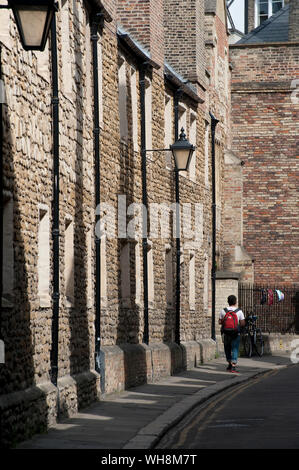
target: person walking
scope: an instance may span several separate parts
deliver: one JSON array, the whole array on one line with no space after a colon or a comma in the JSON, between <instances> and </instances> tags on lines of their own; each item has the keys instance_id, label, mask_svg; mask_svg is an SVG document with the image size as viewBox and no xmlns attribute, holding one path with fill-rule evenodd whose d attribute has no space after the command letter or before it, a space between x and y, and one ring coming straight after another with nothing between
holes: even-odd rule
<instances>
[{"instance_id":1,"label":"person walking","mask_svg":"<svg viewBox=\"0 0 299 470\"><path fill-rule=\"evenodd\" d=\"M228 363L227 370L231 372L235 373L237 372L236 367L238 359L239 352L240 338L240 327L245 326L245 319L244 314L241 309L237 308L237 299L235 295L230 295L227 300L229 306L221 310L219 319L219 323L221 326L221 333L223 336L224 348L226 359Z\"/></svg>"}]
</instances>

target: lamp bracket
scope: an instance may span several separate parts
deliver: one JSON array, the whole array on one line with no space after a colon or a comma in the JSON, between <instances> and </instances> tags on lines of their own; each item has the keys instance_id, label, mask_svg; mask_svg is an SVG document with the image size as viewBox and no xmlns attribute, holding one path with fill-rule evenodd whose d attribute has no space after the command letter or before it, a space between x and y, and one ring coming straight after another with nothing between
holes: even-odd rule
<instances>
[{"instance_id":1,"label":"lamp bracket","mask_svg":"<svg viewBox=\"0 0 299 470\"><path fill-rule=\"evenodd\" d=\"M102 11L92 12L91 17L92 31L91 40L97 40L97 34L99 31L101 35L104 26L105 16L104 18L104 14Z\"/></svg>"}]
</instances>

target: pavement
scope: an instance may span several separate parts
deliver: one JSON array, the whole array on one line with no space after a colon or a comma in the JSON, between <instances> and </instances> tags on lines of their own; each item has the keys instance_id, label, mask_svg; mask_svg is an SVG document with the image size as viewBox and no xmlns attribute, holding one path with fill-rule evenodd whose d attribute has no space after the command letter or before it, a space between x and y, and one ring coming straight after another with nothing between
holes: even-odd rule
<instances>
[{"instance_id":1,"label":"pavement","mask_svg":"<svg viewBox=\"0 0 299 470\"><path fill-rule=\"evenodd\" d=\"M197 406L222 391L274 369L284 368L292 364L289 353L282 352L270 356L246 358L239 358L238 375L226 371L226 362L224 358L220 357L194 368L160 380L154 383L145 384L116 394L104 396L100 401L81 411L72 417L62 420L44 434L36 435L31 439L19 444L15 449L148 449L153 449L165 432L182 419L189 412Z\"/></svg>"}]
</instances>

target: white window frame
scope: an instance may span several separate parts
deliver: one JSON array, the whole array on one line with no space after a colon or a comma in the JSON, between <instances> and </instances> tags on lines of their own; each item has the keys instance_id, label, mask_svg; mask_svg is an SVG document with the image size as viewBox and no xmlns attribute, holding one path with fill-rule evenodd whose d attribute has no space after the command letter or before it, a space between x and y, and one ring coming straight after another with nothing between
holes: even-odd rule
<instances>
[{"instance_id":1,"label":"white window frame","mask_svg":"<svg viewBox=\"0 0 299 470\"><path fill-rule=\"evenodd\" d=\"M196 180L196 160L197 138L197 115L194 111L190 111L190 122L189 139L190 143L195 146L195 151L194 151L190 162L189 169L189 177L191 181L195 182Z\"/></svg>"},{"instance_id":2,"label":"white window frame","mask_svg":"<svg viewBox=\"0 0 299 470\"><path fill-rule=\"evenodd\" d=\"M145 77L145 124L146 130L145 128L146 136L146 145L147 149L151 149L153 148L152 143L152 83L149 77ZM151 151L147 153L147 157L150 161L151 160L153 159L153 155Z\"/></svg>"},{"instance_id":3,"label":"white window frame","mask_svg":"<svg viewBox=\"0 0 299 470\"><path fill-rule=\"evenodd\" d=\"M150 308L154 308L155 293L154 284L154 261L153 244L151 240L148 240L147 249L147 253L148 273L148 300L149 306Z\"/></svg>"},{"instance_id":4,"label":"white window frame","mask_svg":"<svg viewBox=\"0 0 299 470\"><path fill-rule=\"evenodd\" d=\"M265 0L262 2L265 3L268 1L268 18L270 18L273 14L273 1L276 3L276 2L281 1L282 3L282 9L284 6L284 0ZM258 27L261 23L260 24L260 19L259 8L260 0L255 0L255 27Z\"/></svg>"},{"instance_id":5,"label":"white window frame","mask_svg":"<svg viewBox=\"0 0 299 470\"><path fill-rule=\"evenodd\" d=\"M173 143L173 105L172 98L169 94L165 94L165 98L164 121L165 119L164 126L164 146L167 150ZM165 165L168 170L173 170L172 159L172 152L165 152Z\"/></svg>"},{"instance_id":6,"label":"white window frame","mask_svg":"<svg viewBox=\"0 0 299 470\"><path fill-rule=\"evenodd\" d=\"M131 95L132 127L132 131L133 149L136 153L138 150L138 113L137 106L138 108L137 101L137 72L135 68L131 66L130 83L131 91Z\"/></svg>"},{"instance_id":7,"label":"white window frame","mask_svg":"<svg viewBox=\"0 0 299 470\"><path fill-rule=\"evenodd\" d=\"M51 306L50 289L50 218L49 207L45 205L40 204L38 208L39 217L38 232L38 287L39 305L43 308L47 308Z\"/></svg>"},{"instance_id":8,"label":"white window frame","mask_svg":"<svg viewBox=\"0 0 299 470\"><path fill-rule=\"evenodd\" d=\"M118 66L118 94L119 102L118 100L119 108L119 120L120 140L127 143L128 137L128 126L127 103L127 99L128 93L127 86L126 63L125 58L120 54L119 59Z\"/></svg>"},{"instance_id":9,"label":"white window frame","mask_svg":"<svg viewBox=\"0 0 299 470\"><path fill-rule=\"evenodd\" d=\"M121 288L121 293L122 307L127 308L131 308L131 284L130 253L130 242L127 240L125 240L121 247L120 254L120 266Z\"/></svg>"},{"instance_id":10,"label":"white window frame","mask_svg":"<svg viewBox=\"0 0 299 470\"><path fill-rule=\"evenodd\" d=\"M196 294L195 296L196 283L195 262L195 252L190 250L189 255L189 309L195 312Z\"/></svg>"},{"instance_id":11,"label":"white window frame","mask_svg":"<svg viewBox=\"0 0 299 470\"><path fill-rule=\"evenodd\" d=\"M166 292L166 304L167 308L172 308L174 305L174 280L173 273L174 275L173 264L173 250L170 244L166 244L165 247L165 270Z\"/></svg>"},{"instance_id":12,"label":"white window frame","mask_svg":"<svg viewBox=\"0 0 299 470\"><path fill-rule=\"evenodd\" d=\"M183 128L184 128L185 135L188 137L187 120L187 107L184 103L180 102L179 101L178 112L178 134L180 135L182 127ZM186 178L188 178L188 171L180 171L180 176L182 176Z\"/></svg>"},{"instance_id":13,"label":"white window frame","mask_svg":"<svg viewBox=\"0 0 299 470\"><path fill-rule=\"evenodd\" d=\"M75 287L74 272L75 268L74 263L74 222L72 216L65 216L65 230L64 251L65 249L64 258L64 271L65 293L65 304L67 308L73 308L74 304Z\"/></svg>"},{"instance_id":14,"label":"white window frame","mask_svg":"<svg viewBox=\"0 0 299 470\"><path fill-rule=\"evenodd\" d=\"M62 73L61 74L61 89L65 96L71 99L72 97L72 87L73 83L72 66L72 61L70 39L70 30L69 23L70 15L68 1L66 0L61 0L60 13L61 42Z\"/></svg>"}]
</instances>

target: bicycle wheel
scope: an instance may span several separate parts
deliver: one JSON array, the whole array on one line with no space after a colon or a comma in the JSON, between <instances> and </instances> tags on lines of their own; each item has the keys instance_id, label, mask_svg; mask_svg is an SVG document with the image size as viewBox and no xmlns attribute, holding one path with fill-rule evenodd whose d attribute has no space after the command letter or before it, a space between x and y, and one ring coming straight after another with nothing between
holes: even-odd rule
<instances>
[{"instance_id":1,"label":"bicycle wheel","mask_svg":"<svg viewBox=\"0 0 299 470\"><path fill-rule=\"evenodd\" d=\"M261 330L257 329L256 332L254 344L255 351L260 358L263 354L264 350L264 343L262 334Z\"/></svg>"},{"instance_id":2,"label":"bicycle wheel","mask_svg":"<svg viewBox=\"0 0 299 470\"><path fill-rule=\"evenodd\" d=\"M248 357L251 357L252 355L252 344L251 337L249 333L245 333L247 334L243 335L243 343L245 355Z\"/></svg>"}]
</instances>

